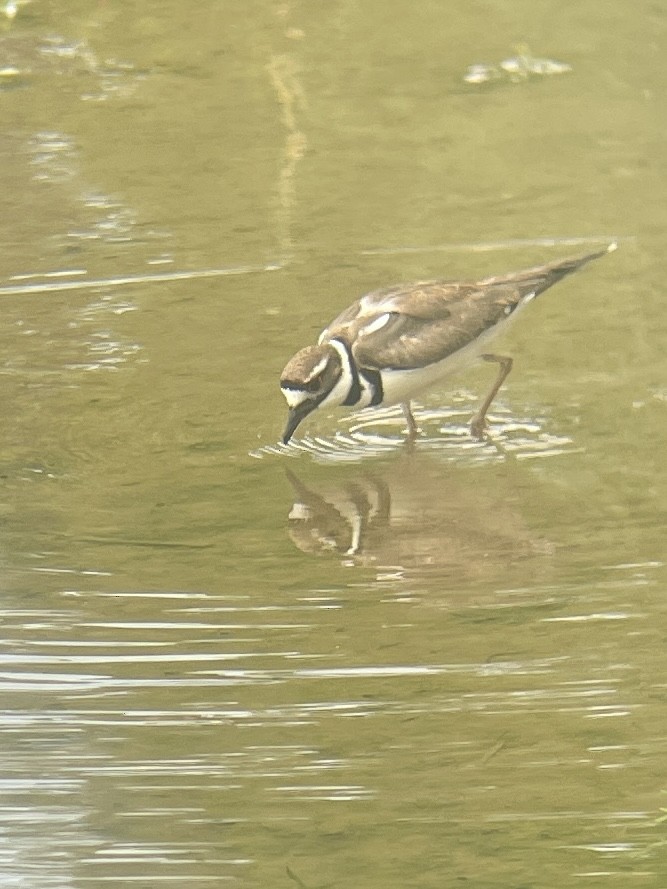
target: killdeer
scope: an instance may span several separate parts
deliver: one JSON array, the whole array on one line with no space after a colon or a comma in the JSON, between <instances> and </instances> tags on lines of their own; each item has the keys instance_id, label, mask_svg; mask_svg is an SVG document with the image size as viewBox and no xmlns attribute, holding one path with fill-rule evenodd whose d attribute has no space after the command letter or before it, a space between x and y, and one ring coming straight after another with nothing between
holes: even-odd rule
<instances>
[{"instance_id":1,"label":"killdeer","mask_svg":"<svg viewBox=\"0 0 667 889\"><path fill-rule=\"evenodd\" d=\"M283 369L280 385L290 410L282 441L287 444L302 421L317 408L339 406L360 408L372 406L401 404L407 423L409 436L414 437L418 430L410 406L411 398L479 358L499 365L497 377L471 423L471 433L482 438L489 407L512 367L512 358L485 351L489 340L505 329L523 307L548 288L589 262L616 249L617 243L613 243L604 250L474 282L427 281L398 285L366 294L342 312L321 334L317 344L308 346L296 353Z\"/></svg>"}]
</instances>

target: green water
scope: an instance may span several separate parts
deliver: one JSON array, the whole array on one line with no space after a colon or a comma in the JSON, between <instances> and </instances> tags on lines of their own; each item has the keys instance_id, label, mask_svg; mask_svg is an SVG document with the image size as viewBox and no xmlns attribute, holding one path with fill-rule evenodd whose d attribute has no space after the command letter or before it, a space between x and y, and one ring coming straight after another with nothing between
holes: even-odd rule
<instances>
[{"instance_id":1,"label":"green water","mask_svg":"<svg viewBox=\"0 0 667 889\"><path fill-rule=\"evenodd\" d=\"M656 3L395 2L33 2L0 14L0 176L5 212L0 215L2 563L0 670L0 884L10 887L421 887L664 887L667 880L667 807L665 459L667 420L664 98L667 11ZM480 277L598 248L615 237L621 248L553 289L525 312L500 346L516 364L491 413L491 440L475 443L465 427L495 370L481 365L426 396L417 413L424 434L413 449L402 447L398 412L356 415L320 412L303 427L304 441L286 451L276 446L286 415L277 380L285 361L358 294L418 277ZM499 63L518 56L566 62L570 72L510 76ZM495 80L467 84L465 71L476 62L494 66Z\"/></svg>"}]
</instances>

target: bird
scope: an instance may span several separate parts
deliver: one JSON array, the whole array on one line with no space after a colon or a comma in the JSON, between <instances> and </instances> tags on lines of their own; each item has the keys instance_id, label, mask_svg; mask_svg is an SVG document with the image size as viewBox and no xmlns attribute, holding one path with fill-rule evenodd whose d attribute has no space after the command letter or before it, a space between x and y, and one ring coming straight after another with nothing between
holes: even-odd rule
<instances>
[{"instance_id":1,"label":"bird","mask_svg":"<svg viewBox=\"0 0 667 889\"><path fill-rule=\"evenodd\" d=\"M339 406L361 408L400 404L406 420L408 439L414 439L419 431L410 404L413 398L478 359L498 364L498 375L469 425L473 436L482 440L487 427L486 412L512 368L513 358L487 351L489 341L504 330L528 303L566 276L617 248L616 241L598 251L475 281L430 280L396 285L366 293L337 316L322 332L317 343L301 349L289 360L281 374L280 386L289 409L282 441L286 446L303 420L318 408Z\"/></svg>"}]
</instances>

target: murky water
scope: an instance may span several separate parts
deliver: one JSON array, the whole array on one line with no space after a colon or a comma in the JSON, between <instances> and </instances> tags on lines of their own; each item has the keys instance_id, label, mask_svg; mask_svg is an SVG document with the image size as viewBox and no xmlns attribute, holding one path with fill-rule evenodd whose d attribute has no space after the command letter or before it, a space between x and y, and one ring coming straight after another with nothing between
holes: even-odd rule
<instances>
[{"instance_id":1,"label":"murky water","mask_svg":"<svg viewBox=\"0 0 667 889\"><path fill-rule=\"evenodd\" d=\"M410 887L664 887L667 883L667 752L666 383L664 84L667 14L658 4L466 3L148 3L31 1L0 8L0 176L5 212L0 216L2 561L0 885L33 889L87 886ZM399 411L315 416L288 449L277 444L285 416L276 378L286 360L356 295L410 278L480 276L587 250L614 237L621 249L544 296L506 337L516 367L493 410L491 439L471 440L466 425L491 375L482 365L427 396L417 414L424 433L413 449L403 446Z\"/></svg>"}]
</instances>

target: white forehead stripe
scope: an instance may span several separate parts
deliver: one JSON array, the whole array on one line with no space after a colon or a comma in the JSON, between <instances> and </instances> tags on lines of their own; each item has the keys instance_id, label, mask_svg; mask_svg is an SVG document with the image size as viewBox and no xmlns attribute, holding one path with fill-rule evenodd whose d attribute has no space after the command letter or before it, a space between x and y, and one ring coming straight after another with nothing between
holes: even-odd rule
<instances>
[{"instance_id":1,"label":"white forehead stripe","mask_svg":"<svg viewBox=\"0 0 667 889\"><path fill-rule=\"evenodd\" d=\"M285 387L281 387L281 390L290 408L294 408L303 402L307 397L307 393L302 390L289 388Z\"/></svg>"}]
</instances>

